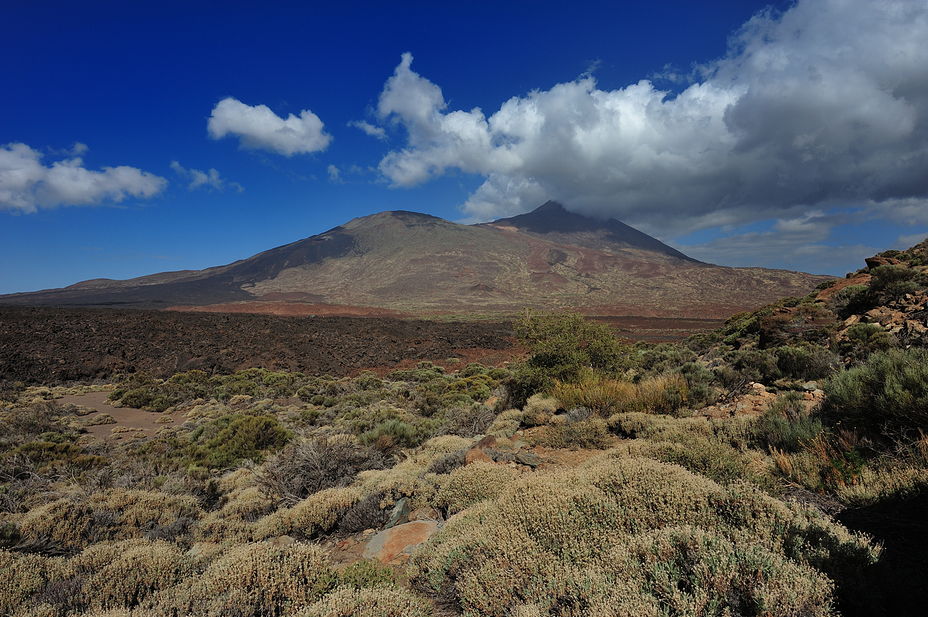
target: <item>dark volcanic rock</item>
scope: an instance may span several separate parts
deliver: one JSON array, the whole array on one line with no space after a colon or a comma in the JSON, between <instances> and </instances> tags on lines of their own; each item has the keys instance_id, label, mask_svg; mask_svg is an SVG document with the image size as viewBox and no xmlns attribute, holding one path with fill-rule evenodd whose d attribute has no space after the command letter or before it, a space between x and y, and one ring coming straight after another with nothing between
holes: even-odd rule
<instances>
[{"instance_id":1,"label":"dark volcanic rock","mask_svg":"<svg viewBox=\"0 0 928 617\"><path fill-rule=\"evenodd\" d=\"M440 360L457 355L460 349L510 349L510 324L480 322L468 323L448 323L380 318L328 317L289 317L266 315L170 312L135 310L0 306L0 380L45 383L92 380L140 370L162 378L184 370L199 369L215 375L252 367L301 372L311 375L348 375L365 368L393 366L403 360Z\"/></svg>"}]
</instances>

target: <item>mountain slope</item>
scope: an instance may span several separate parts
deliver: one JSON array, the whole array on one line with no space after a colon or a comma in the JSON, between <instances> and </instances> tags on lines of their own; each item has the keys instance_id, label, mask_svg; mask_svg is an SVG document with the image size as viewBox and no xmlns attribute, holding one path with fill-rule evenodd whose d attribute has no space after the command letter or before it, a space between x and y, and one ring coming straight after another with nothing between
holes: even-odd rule
<instances>
[{"instance_id":1,"label":"mountain slope","mask_svg":"<svg viewBox=\"0 0 928 617\"><path fill-rule=\"evenodd\" d=\"M526 305L545 309L574 308L605 315L721 317L788 295L803 295L825 278L794 272L756 268L729 268L700 263L636 230L614 220L603 223L568 212L551 201L534 212L489 224L466 226L427 215L401 211L385 212L357 219L318 235L267 251L228 265L202 270L158 274L125 281L90 280L64 289L0 297L0 304L156 307L229 305L256 302L323 303L346 306L363 306L412 313L511 313Z\"/></svg>"},{"instance_id":2,"label":"mountain slope","mask_svg":"<svg viewBox=\"0 0 928 617\"><path fill-rule=\"evenodd\" d=\"M499 228L513 228L524 234L560 243L621 253L631 249L639 249L696 263L701 263L666 245L654 238L615 219L610 219L604 222L567 211L559 202L549 201L532 212L494 221L483 225Z\"/></svg>"}]
</instances>

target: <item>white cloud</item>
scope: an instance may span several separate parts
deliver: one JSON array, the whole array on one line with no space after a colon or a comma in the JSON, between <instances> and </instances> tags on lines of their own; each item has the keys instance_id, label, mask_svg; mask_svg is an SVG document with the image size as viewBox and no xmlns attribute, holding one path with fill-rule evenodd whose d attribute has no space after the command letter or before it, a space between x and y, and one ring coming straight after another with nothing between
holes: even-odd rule
<instances>
[{"instance_id":1,"label":"white cloud","mask_svg":"<svg viewBox=\"0 0 928 617\"><path fill-rule=\"evenodd\" d=\"M348 126L357 128L365 132L367 135L372 136L383 141L387 137L385 129L371 124L365 121L352 121L347 124Z\"/></svg>"},{"instance_id":2,"label":"white cloud","mask_svg":"<svg viewBox=\"0 0 928 617\"><path fill-rule=\"evenodd\" d=\"M62 205L95 205L109 201L119 203L128 196L139 198L150 198L162 192L168 183L166 179L128 166L104 167L102 171L92 171L84 168L82 158L76 157L55 162L48 168L41 161L43 154L22 143L11 143L0 147L0 209L31 213L40 208L49 208ZM76 143L71 153L82 153L87 151L87 145Z\"/></svg>"},{"instance_id":3,"label":"white cloud","mask_svg":"<svg viewBox=\"0 0 928 617\"><path fill-rule=\"evenodd\" d=\"M337 184L343 183L340 176L340 170L334 165L330 164L327 168L327 172L330 182Z\"/></svg>"},{"instance_id":4,"label":"white cloud","mask_svg":"<svg viewBox=\"0 0 928 617\"><path fill-rule=\"evenodd\" d=\"M645 80L618 90L601 90L590 75L506 101L488 118L481 109L449 111L440 88L411 70L412 56L406 53L384 87L377 110L382 121L400 124L408 133L405 147L386 153L378 168L394 187L412 187L453 169L485 176L485 182L462 207L471 221L485 220L526 211L552 197L583 213L615 217L672 236L711 226L735 226L763 220L798 220L807 213L854 207L883 211L902 206L921 221L926 215L900 203L928 201L928 44L928 5L920 0L801 0L783 13L761 12L734 34L727 56L699 68L698 80L675 96Z\"/></svg>"},{"instance_id":5,"label":"white cloud","mask_svg":"<svg viewBox=\"0 0 928 617\"><path fill-rule=\"evenodd\" d=\"M333 138L323 130L323 122L310 110L302 110L299 117L291 114L284 120L264 105L250 106L230 97L219 102L212 111L207 127L210 137L217 139L230 135L239 136L241 148L273 151L288 157L295 154L310 153L325 150Z\"/></svg>"},{"instance_id":6,"label":"white cloud","mask_svg":"<svg viewBox=\"0 0 928 617\"><path fill-rule=\"evenodd\" d=\"M928 239L928 231L923 231L922 233L908 234L899 236L896 240L893 247L899 250L904 250L912 247Z\"/></svg>"},{"instance_id":7,"label":"white cloud","mask_svg":"<svg viewBox=\"0 0 928 617\"><path fill-rule=\"evenodd\" d=\"M172 161L170 166L179 176L191 180L187 190L194 190L202 187L206 187L212 189L222 190L225 186L227 181L221 178L219 173L216 169L212 168L207 172L195 169L187 169L182 166L176 161ZM244 189L242 186L235 182L229 182L228 185L241 193Z\"/></svg>"}]
</instances>

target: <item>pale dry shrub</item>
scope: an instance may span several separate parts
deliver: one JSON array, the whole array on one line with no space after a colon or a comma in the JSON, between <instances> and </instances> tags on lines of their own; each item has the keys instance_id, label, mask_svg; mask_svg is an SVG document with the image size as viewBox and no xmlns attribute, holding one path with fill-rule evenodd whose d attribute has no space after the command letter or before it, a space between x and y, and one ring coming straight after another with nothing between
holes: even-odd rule
<instances>
[{"instance_id":1,"label":"pale dry shrub","mask_svg":"<svg viewBox=\"0 0 928 617\"><path fill-rule=\"evenodd\" d=\"M247 465L243 465L222 475L218 481L220 492L225 493L230 493L234 491L249 488L257 485L254 470Z\"/></svg>"},{"instance_id":2,"label":"pale dry shrub","mask_svg":"<svg viewBox=\"0 0 928 617\"><path fill-rule=\"evenodd\" d=\"M87 549L73 560L78 563L68 565L85 578L81 592L84 604L97 609L131 608L160 590L170 588L191 573L189 562L175 545L164 541L128 540L97 550L96 546ZM101 564L100 555L105 553L106 561Z\"/></svg>"},{"instance_id":3,"label":"pale dry shrub","mask_svg":"<svg viewBox=\"0 0 928 617\"><path fill-rule=\"evenodd\" d=\"M762 546L748 542L735 543L721 535L689 526L667 528L634 536L627 542L615 545L606 558L615 568L614 575L633 581L643 593L652 596L665 615L715 615L723 605L731 614L750 614L776 616L804 615L811 617L826 617L833 614L830 606L833 586L828 577L806 565L794 562Z\"/></svg>"},{"instance_id":4,"label":"pale dry shrub","mask_svg":"<svg viewBox=\"0 0 928 617\"><path fill-rule=\"evenodd\" d=\"M252 523L273 512L276 507L276 502L257 486L251 486L233 490L222 497L223 504L219 511L220 516L229 521Z\"/></svg>"},{"instance_id":5,"label":"pale dry shrub","mask_svg":"<svg viewBox=\"0 0 928 617\"><path fill-rule=\"evenodd\" d=\"M520 410L515 409L511 409L501 412L486 431L487 435L492 435L501 438L507 438L512 437L521 425L523 414Z\"/></svg>"},{"instance_id":6,"label":"pale dry shrub","mask_svg":"<svg viewBox=\"0 0 928 617\"><path fill-rule=\"evenodd\" d=\"M318 601L294 614L293 617L428 617L432 615L431 604L407 590L390 587L377 587L356 589L352 587L340 587L324 596Z\"/></svg>"},{"instance_id":7,"label":"pale dry shrub","mask_svg":"<svg viewBox=\"0 0 928 617\"><path fill-rule=\"evenodd\" d=\"M49 541L65 550L78 548L91 542L94 537L107 532L101 523L100 516L95 517L93 509L82 505L78 505L67 499L61 499L30 510L20 521L20 533L24 539Z\"/></svg>"},{"instance_id":8,"label":"pale dry shrub","mask_svg":"<svg viewBox=\"0 0 928 617\"><path fill-rule=\"evenodd\" d=\"M838 489L837 496L842 502L855 505L868 505L890 497L912 494L924 489L928 484L928 468L917 466L910 466L895 460L893 465L882 467L865 466L861 470L856 484L842 487Z\"/></svg>"},{"instance_id":9,"label":"pale dry shrub","mask_svg":"<svg viewBox=\"0 0 928 617\"><path fill-rule=\"evenodd\" d=\"M441 435L430 439L417 448L410 456L408 460L426 467L435 461L448 454L456 452L463 449L469 449L473 444L474 439L453 435Z\"/></svg>"},{"instance_id":10,"label":"pale dry shrub","mask_svg":"<svg viewBox=\"0 0 928 617\"><path fill-rule=\"evenodd\" d=\"M364 492L360 487L327 488L310 496L291 508L282 509L259 520L254 527L254 539L261 540L283 535L292 535L309 538L318 533L328 531L334 528L340 514L364 497Z\"/></svg>"},{"instance_id":11,"label":"pale dry shrub","mask_svg":"<svg viewBox=\"0 0 928 617\"><path fill-rule=\"evenodd\" d=\"M133 536L134 529L142 529L158 526L167 526L182 517L193 519L201 518L203 512L197 499L190 495L170 495L162 492L114 489L100 496L93 496L88 503L91 507L105 509L118 514L121 528L120 534L112 539L120 539Z\"/></svg>"},{"instance_id":12,"label":"pale dry shrub","mask_svg":"<svg viewBox=\"0 0 928 617\"><path fill-rule=\"evenodd\" d=\"M274 616L292 614L312 603L334 586L338 576L326 563L324 552L317 546L299 543L279 547L265 542L234 546L213 562L201 575L187 579L181 584L162 592L153 598L153 605L168 614L193 615L234 615L242 617Z\"/></svg>"},{"instance_id":13,"label":"pale dry shrub","mask_svg":"<svg viewBox=\"0 0 928 617\"><path fill-rule=\"evenodd\" d=\"M523 422L527 427L546 425L550 419L557 411L560 403L554 398L541 394L535 394L528 398L523 409Z\"/></svg>"},{"instance_id":14,"label":"pale dry shrub","mask_svg":"<svg viewBox=\"0 0 928 617\"><path fill-rule=\"evenodd\" d=\"M39 555L14 553L0 549L0 614L7 615L13 615L26 605L29 599L43 589L47 583L64 578L64 561L60 558L49 558Z\"/></svg>"},{"instance_id":15,"label":"pale dry shrub","mask_svg":"<svg viewBox=\"0 0 928 617\"><path fill-rule=\"evenodd\" d=\"M628 449L618 449L596 457L576 468L530 474L508 485L495 501L486 501L448 520L443 529L413 555L407 569L415 586L455 605L466 614L507 615L516 607L534 605L541 614L577 615L718 614L737 614L756 603L775 615L827 615L831 605L831 584L826 576L847 581L875 560L877 552L866 541L811 510L777 501L747 483L725 487L680 467L648 459L630 458Z\"/></svg>"},{"instance_id":16,"label":"pale dry shrub","mask_svg":"<svg viewBox=\"0 0 928 617\"><path fill-rule=\"evenodd\" d=\"M243 521L226 518L218 511L212 511L200 520L194 531L194 540L200 542L226 542L241 543L253 541L255 524Z\"/></svg>"},{"instance_id":17,"label":"pale dry shrub","mask_svg":"<svg viewBox=\"0 0 928 617\"><path fill-rule=\"evenodd\" d=\"M580 379L573 381L557 382L550 392L566 409L584 407L604 417L623 412L672 413L686 406L689 393L687 381L682 375L675 373L668 373L644 379L637 384L623 379L616 379L591 370L581 371Z\"/></svg>"},{"instance_id":18,"label":"pale dry shrub","mask_svg":"<svg viewBox=\"0 0 928 617\"><path fill-rule=\"evenodd\" d=\"M579 407L587 408L602 416L608 416L617 412L623 411L635 405L639 397L639 388L631 382L606 376L602 374L588 370L581 373L581 379L575 382L557 382L551 391L551 395L567 409Z\"/></svg>"},{"instance_id":19,"label":"pale dry shrub","mask_svg":"<svg viewBox=\"0 0 928 617\"><path fill-rule=\"evenodd\" d=\"M392 469L380 470L373 470L360 473L355 485L362 487L365 493L374 492L382 492L385 496L385 505L392 505L395 499L406 497L410 500L410 509L432 506L438 487L439 477L433 474L426 474L426 467L411 460L407 460L396 465Z\"/></svg>"},{"instance_id":20,"label":"pale dry shrub","mask_svg":"<svg viewBox=\"0 0 928 617\"><path fill-rule=\"evenodd\" d=\"M110 489L87 498L61 499L32 510L23 517L20 524L20 532L24 539L48 541L65 550L74 550L102 540L116 540L140 537L159 528L166 528L179 519L194 521L203 515L196 498L189 495L171 495L159 492L118 489Z\"/></svg>"},{"instance_id":21,"label":"pale dry shrub","mask_svg":"<svg viewBox=\"0 0 928 617\"><path fill-rule=\"evenodd\" d=\"M445 509L449 514L453 514L482 501L496 498L505 487L514 481L518 474L515 470L509 467L493 463L479 462L467 466L458 468L454 470L444 478L435 500L437 507Z\"/></svg>"},{"instance_id":22,"label":"pale dry shrub","mask_svg":"<svg viewBox=\"0 0 928 617\"><path fill-rule=\"evenodd\" d=\"M614 440L605 421L597 416L571 421L569 415L563 422L553 422L532 435L529 442L554 448L569 449L606 449L613 445Z\"/></svg>"}]
</instances>

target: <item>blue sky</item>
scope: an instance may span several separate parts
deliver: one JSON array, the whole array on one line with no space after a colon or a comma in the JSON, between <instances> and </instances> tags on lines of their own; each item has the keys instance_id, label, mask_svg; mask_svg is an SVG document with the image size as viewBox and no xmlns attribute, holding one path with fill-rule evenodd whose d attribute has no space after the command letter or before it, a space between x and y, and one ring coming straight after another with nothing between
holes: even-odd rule
<instances>
[{"instance_id":1,"label":"blue sky","mask_svg":"<svg viewBox=\"0 0 928 617\"><path fill-rule=\"evenodd\" d=\"M72 2L35 0L0 4L0 226L0 294L47 289L95 278L123 279L157 272L217 266L330 229L353 218L387 210L414 210L461 222L479 222L530 211L550 197L583 214L618 218L700 259L724 265L776 267L839 275L863 266L863 258L889 248L905 248L928 236L928 11L926 2L854 0L668 2L395 2L384 3L100 1Z\"/></svg>"}]
</instances>

